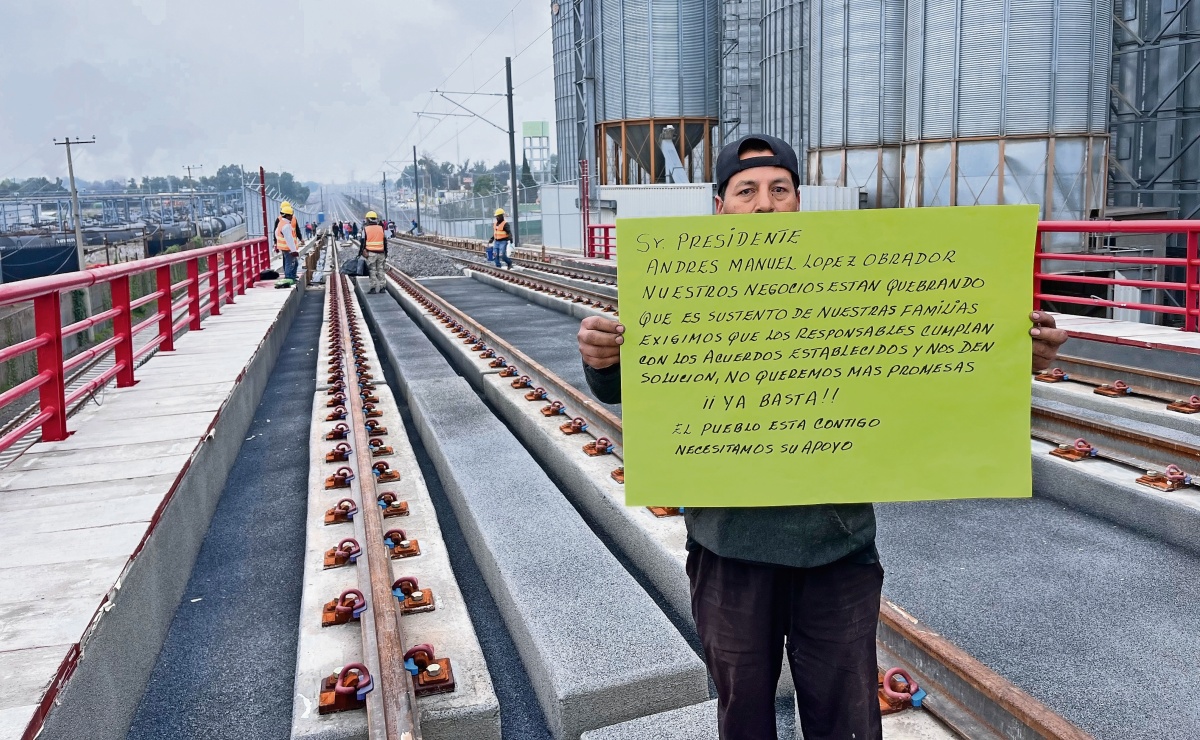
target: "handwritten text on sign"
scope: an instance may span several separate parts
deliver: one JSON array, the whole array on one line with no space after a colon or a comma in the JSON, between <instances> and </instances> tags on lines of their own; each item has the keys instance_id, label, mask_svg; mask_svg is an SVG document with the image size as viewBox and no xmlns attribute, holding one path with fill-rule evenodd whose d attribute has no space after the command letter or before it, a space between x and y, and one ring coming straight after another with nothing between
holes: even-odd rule
<instances>
[{"instance_id":1,"label":"handwritten text on sign","mask_svg":"<svg viewBox=\"0 0 1200 740\"><path fill-rule=\"evenodd\" d=\"M903 209L618 220L620 317L627 330L621 356L626 494L629 505L752 506L1030 495L1029 404L1031 273L1037 210L1034 206Z\"/></svg>"}]
</instances>

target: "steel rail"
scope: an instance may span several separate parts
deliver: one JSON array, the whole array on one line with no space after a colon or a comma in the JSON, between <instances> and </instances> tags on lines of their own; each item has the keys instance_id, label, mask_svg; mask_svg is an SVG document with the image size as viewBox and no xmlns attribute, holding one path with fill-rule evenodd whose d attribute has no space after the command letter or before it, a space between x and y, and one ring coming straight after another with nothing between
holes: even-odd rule
<instances>
[{"instance_id":1,"label":"steel rail","mask_svg":"<svg viewBox=\"0 0 1200 740\"><path fill-rule=\"evenodd\" d=\"M885 655L907 669L920 686L929 693L921 705L957 733L974 740L995 740L1047 738L1054 740L1091 740L1091 736L1062 717L941 635L927 628L901 608L885 599L881 604L876 643Z\"/></svg>"},{"instance_id":2,"label":"steel rail","mask_svg":"<svg viewBox=\"0 0 1200 740\"><path fill-rule=\"evenodd\" d=\"M405 644L392 590L392 575L388 550L384 542L382 513L376 504L377 494L362 396L353 399L348 392L346 405L350 414L350 425L354 431L354 447L357 469L356 478L360 495L360 516L355 518L356 530L360 527L367 568L357 567L362 591L369 595L369 608L360 617L365 653L376 656L378 692L372 691L366 695L369 737L390 740L420 740L420 731L411 676L404 664ZM331 297L336 302L341 325L341 345L343 373L348 382L351 370L358 373L353 352L353 338L350 331L349 289L335 262L330 278Z\"/></svg>"},{"instance_id":3,"label":"steel rail","mask_svg":"<svg viewBox=\"0 0 1200 740\"><path fill-rule=\"evenodd\" d=\"M964 736L986 740L1006 738L1049 738L1053 740L1087 740L1090 736L946 639L926 628L894 604L884 600L881 604L877 644L879 649L909 671L930 694L922 705L936 718ZM520 372L540 379L547 391L556 392L569 399L578 408L587 409L590 430L598 431L620 445L622 438L622 420L431 290L403 272L389 265L388 273L409 295L420 295L499 351L521 363Z\"/></svg>"},{"instance_id":4,"label":"steel rail","mask_svg":"<svg viewBox=\"0 0 1200 740\"><path fill-rule=\"evenodd\" d=\"M1071 445L1076 439L1083 438L1096 450L1096 456L1142 470L1163 470L1172 463L1189 472L1200 472L1200 446L1116 425L1079 417L1040 405L1035 398L1031 411L1031 436L1058 445Z\"/></svg>"},{"instance_id":5,"label":"steel rail","mask_svg":"<svg viewBox=\"0 0 1200 740\"><path fill-rule=\"evenodd\" d=\"M615 297L545 278L530 275L524 272L514 273L475 263L469 263L471 269L514 284L581 302L598 305L611 308L614 315L618 313L618 302ZM461 262L461 258L452 258Z\"/></svg>"},{"instance_id":6,"label":"steel rail","mask_svg":"<svg viewBox=\"0 0 1200 740\"><path fill-rule=\"evenodd\" d=\"M615 287L618 281L612 273L590 270L580 267L569 267L554 263L547 263L536 257L530 256L522 256L512 256L513 261L521 266L566 277L588 281ZM419 245L423 247L464 252L484 260L485 254L482 247L466 241L459 243L437 237L407 235L403 237L393 237L396 241Z\"/></svg>"},{"instance_id":7,"label":"steel rail","mask_svg":"<svg viewBox=\"0 0 1200 740\"><path fill-rule=\"evenodd\" d=\"M1091 359L1059 354L1054 366L1063 370L1070 377L1065 381L1097 386L1114 383L1117 379L1126 382L1135 395L1167 401L1189 398L1192 394L1200 394L1200 379L1177 375L1126 365Z\"/></svg>"}]
</instances>

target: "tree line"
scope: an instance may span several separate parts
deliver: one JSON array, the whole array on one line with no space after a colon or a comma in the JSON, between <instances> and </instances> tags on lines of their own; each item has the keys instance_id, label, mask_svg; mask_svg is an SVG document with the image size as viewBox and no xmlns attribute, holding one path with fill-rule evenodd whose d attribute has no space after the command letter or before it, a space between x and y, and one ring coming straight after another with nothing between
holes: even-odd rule
<instances>
[{"instance_id":1,"label":"tree line","mask_svg":"<svg viewBox=\"0 0 1200 740\"><path fill-rule=\"evenodd\" d=\"M485 196L509 191L509 162L504 159L491 166L480 160L465 160L460 164L448 161L437 162L427 153L418 158L419 171L422 187L434 190L455 190L468 189L478 196ZM527 160L523 159L518 171L518 181L521 203L531 203L537 200L537 183L533 177ZM402 171L402 184L412 185L415 165L409 164ZM550 171L555 172L557 155L551 155Z\"/></svg>"},{"instance_id":2,"label":"tree line","mask_svg":"<svg viewBox=\"0 0 1200 740\"><path fill-rule=\"evenodd\" d=\"M146 194L173 192L194 189L209 192L216 192L240 189L242 181L242 169L237 165L226 165L219 168L214 175L204 176L198 175L190 179L185 175L143 176L140 181L132 177L124 181L113 179L98 181L89 181L77 178L76 184L81 193L115 193ZM44 177L32 177L24 180L5 179L0 181L0 196L18 196L43 195L70 192L62 178L57 178L52 182ZM305 203L310 195L310 188L297 181L291 172L266 172L266 185L281 193L283 197L298 203ZM258 185L257 171L249 171L245 173L247 184Z\"/></svg>"}]
</instances>

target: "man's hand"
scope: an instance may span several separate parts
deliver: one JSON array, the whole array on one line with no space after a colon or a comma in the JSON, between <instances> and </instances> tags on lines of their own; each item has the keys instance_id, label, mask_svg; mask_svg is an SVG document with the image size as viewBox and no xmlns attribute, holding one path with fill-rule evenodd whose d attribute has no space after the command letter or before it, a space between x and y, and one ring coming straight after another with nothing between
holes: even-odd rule
<instances>
[{"instance_id":1,"label":"man's hand","mask_svg":"<svg viewBox=\"0 0 1200 740\"><path fill-rule=\"evenodd\" d=\"M623 342L624 326L616 321L596 316L591 316L583 319L577 338L580 352L585 364L595 369L605 369L620 362L620 346Z\"/></svg>"},{"instance_id":2,"label":"man's hand","mask_svg":"<svg viewBox=\"0 0 1200 740\"><path fill-rule=\"evenodd\" d=\"M1034 325L1029 334L1033 337L1033 349L1032 366L1034 371L1041 371L1049 368L1056 358L1059 347L1067 341L1068 335L1066 331L1056 328L1055 320L1050 314L1039 311L1030 314L1030 318Z\"/></svg>"}]
</instances>

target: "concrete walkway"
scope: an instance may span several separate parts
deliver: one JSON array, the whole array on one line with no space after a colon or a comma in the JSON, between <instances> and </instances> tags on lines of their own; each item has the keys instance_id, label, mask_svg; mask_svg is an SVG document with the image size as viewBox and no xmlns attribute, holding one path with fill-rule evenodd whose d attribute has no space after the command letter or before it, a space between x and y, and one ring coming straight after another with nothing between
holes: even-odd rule
<instances>
[{"instance_id":1,"label":"concrete walkway","mask_svg":"<svg viewBox=\"0 0 1200 740\"><path fill-rule=\"evenodd\" d=\"M293 676L302 582L308 460L308 430L312 388L316 377L317 344L322 316L321 293L306 295L242 444L129 733L130 740L166 738L288 738L291 723Z\"/></svg>"},{"instance_id":2,"label":"concrete walkway","mask_svg":"<svg viewBox=\"0 0 1200 740\"><path fill-rule=\"evenodd\" d=\"M177 340L175 352L159 354L138 371L138 384L128 389L110 389L69 421L72 436L61 442L39 443L0 474L0 617L0 740L19 737L55 692L59 702L50 710L44 737L72 736L69 726L87 717L88 738L123 734L184 582L173 577L181 565L185 578L230 464L240 434L254 405L300 294L264 287L252 289L199 330Z\"/></svg>"}]
</instances>

